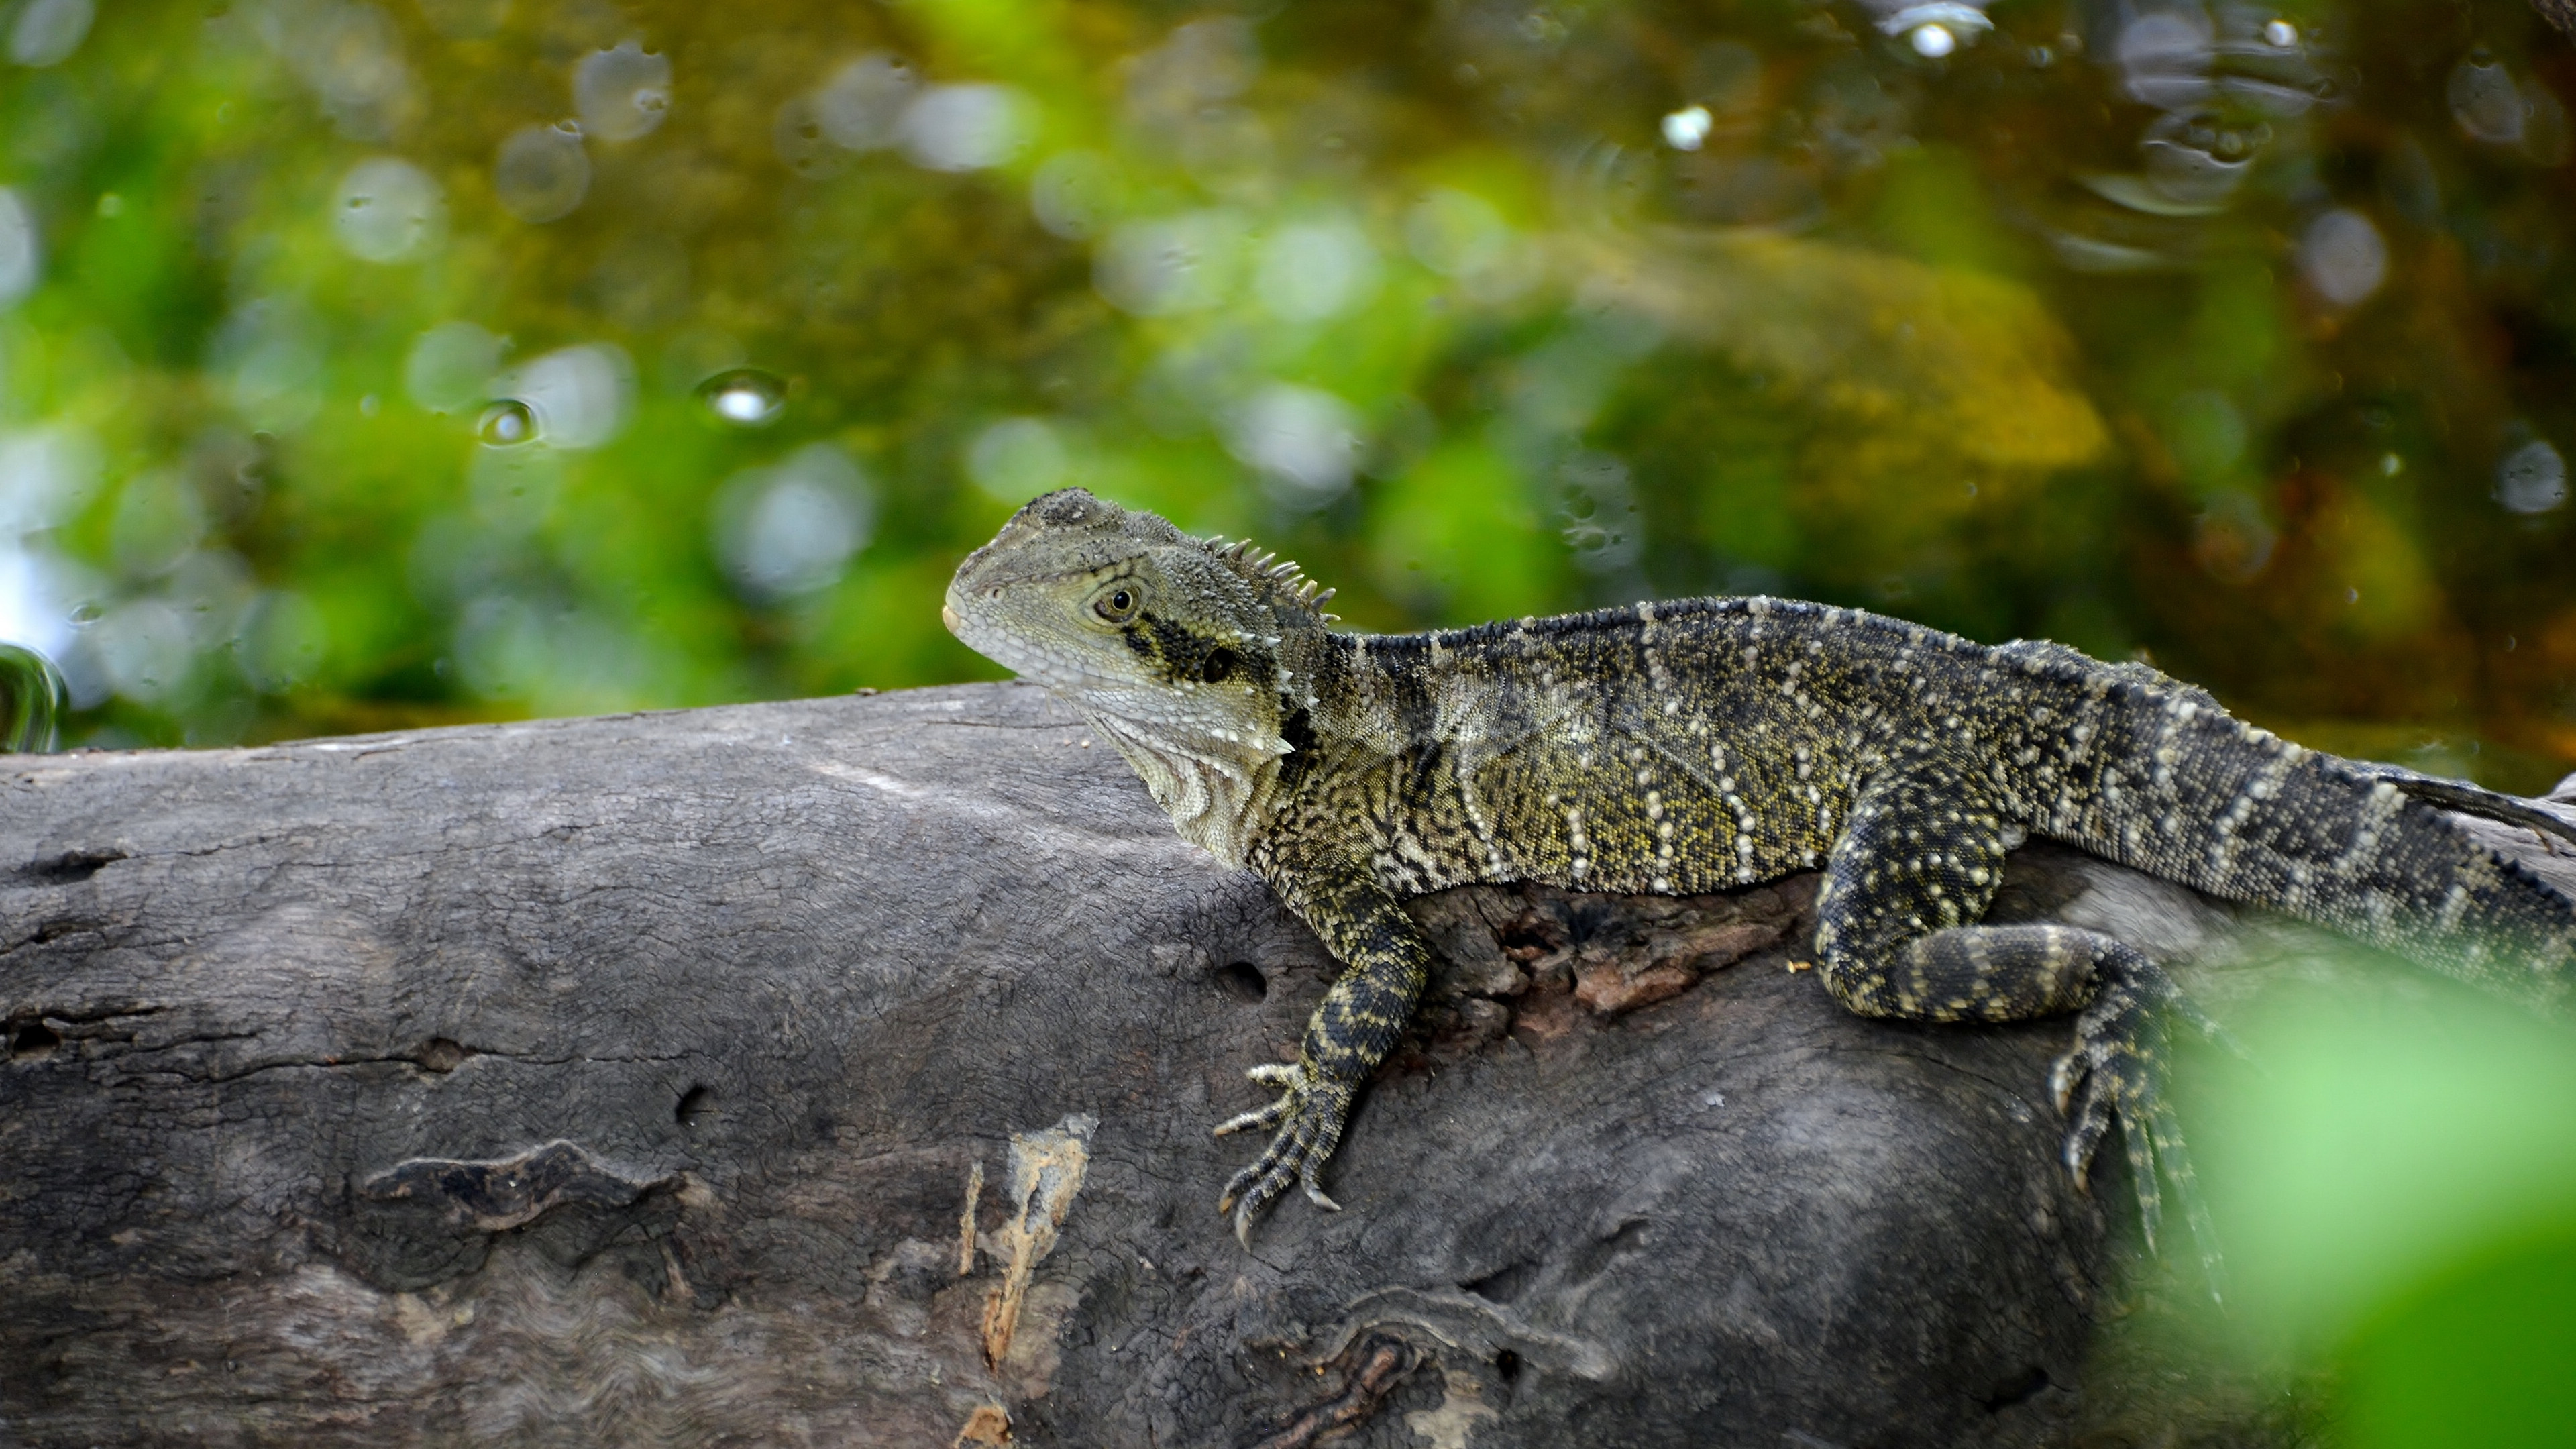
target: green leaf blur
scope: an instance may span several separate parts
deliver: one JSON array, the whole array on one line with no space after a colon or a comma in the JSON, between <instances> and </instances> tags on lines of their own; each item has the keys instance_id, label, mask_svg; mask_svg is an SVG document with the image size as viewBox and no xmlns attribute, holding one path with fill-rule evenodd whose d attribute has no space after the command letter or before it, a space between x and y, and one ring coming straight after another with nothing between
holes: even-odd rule
<instances>
[{"instance_id":1,"label":"green leaf blur","mask_svg":"<svg viewBox=\"0 0 2576 1449\"><path fill-rule=\"evenodd\" d=\"M1356 627L1401 628L1712 591L1770 590L1885 609L1990 639L2046 634L2111 657L2145 655L2307 743L2533 789L2576 764L2576 597L2563 450L2576 442L2576 218L2564 43L2506 0L2187 11L2181 62L2142 60L2129 7L2019 0L1942 44L1848 3L1171 6L995 0L722 8L523 0L258 0L120 5L13 0L0 26L0 635L54 656L72 684L66 744L202 744L496 717L684 705L991 676L937 625L944 575L1027 496L1073 483L1299 557Z\"/></svg>"},{"instance_id":2,"label":"green leaf blur","mask_svg":"<svg viewBox=\"0 0 2576 1449\"><path fill-rule=\"evenodd\" d=\"M2331 1441L2352 1449L2565 1445L2576 1419L2576 1316L2568 1310L2576 1285L2576 1040L2563 1023L2543 1022L2450 985L2391 975L2387 961L2353 963L2330 987L2312 981L2273 986L2236 1023L2255 1068L2204 1061L2193 1075L2205 1101L2202 1167L2228 1256L2230 1309L2201 1328L2254 1362L2307 1362L2325 1367Z\"/></svg>"}]
</instances>

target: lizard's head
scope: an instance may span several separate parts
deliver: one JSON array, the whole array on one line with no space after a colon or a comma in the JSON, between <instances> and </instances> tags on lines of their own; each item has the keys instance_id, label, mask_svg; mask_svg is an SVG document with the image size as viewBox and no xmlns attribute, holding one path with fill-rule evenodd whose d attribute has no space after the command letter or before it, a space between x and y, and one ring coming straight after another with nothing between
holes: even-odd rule
<instances>
[{"instance_id":1,"label":"lizard's head","mask_svg":"<svg viewBox=\"0 0 2576 1449\"><path fill-rule=\"evenodd\" d=\"M1290 629L1323 627L1322 595L1290 565L1275 566L1244 547L1189 537L1157 515L1122 508L1076 488L1039 497L1013 516L993 541L966 558L947 588L942 620L963 643L1091 712L1164 734L1221 740L1271 753L1282 752L1279 644Z\"/></svg>"}]
</instances>

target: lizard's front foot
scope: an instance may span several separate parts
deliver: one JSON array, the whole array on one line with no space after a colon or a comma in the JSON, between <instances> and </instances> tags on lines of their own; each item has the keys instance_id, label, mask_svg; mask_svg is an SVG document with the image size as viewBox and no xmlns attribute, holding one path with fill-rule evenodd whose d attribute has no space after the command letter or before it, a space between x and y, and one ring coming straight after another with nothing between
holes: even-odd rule
<instances>
[{"instance_id":1,"label":"lizard's front foot","mask_svg":"<svg viewBox=\"0 0 2576 1449\"><path fill-rule=\"evenodd\" d=\"M1321 1189L1316 1175L1336 1147L1355 1094L1354 1085L1327 1077L1303 1059L1296 1063L1256 1067L1247 1074L1254 1081L1283 1088L1281 1097L1269 1106L1228 1120L1214 1129L1217 1135L1252 1129L1278 1128L1262 1157L1232 1178L1218 1204L1219 1213L1233 1210L1237 1238L1247 1246L1250 1221L1293 1182L1301 1184L1311 1200L1330 1211L1339 1208Z\"/></svg>"},{"instance_id":2,"label":"lizard's front foot","mask_svg":"<svg viewBox=\"0 0 2576 1449\"><path fill-rule=\"evenodd\" d=\"M2166 1089L2172 1048L2168 1021L2179 1017L2233 1047L2223 1030L2190 1003L2163 968L2132 951L2103 964L2097 994L2078 1016L2075 1046L2056 1062L2051 1081L2059 1109L2071 1120L2063 1158L2079 1189L2084 1188L2098 1148L2114 1121L2120 1123L2147 1248L2155 1253L2162 1216L2161 1178L2170 1181L2200 1252L2213 1296L2222 1293L2221 1261L2212 1222L2197 1187L2178 1118Z\"/></svg>"}]
</instances>

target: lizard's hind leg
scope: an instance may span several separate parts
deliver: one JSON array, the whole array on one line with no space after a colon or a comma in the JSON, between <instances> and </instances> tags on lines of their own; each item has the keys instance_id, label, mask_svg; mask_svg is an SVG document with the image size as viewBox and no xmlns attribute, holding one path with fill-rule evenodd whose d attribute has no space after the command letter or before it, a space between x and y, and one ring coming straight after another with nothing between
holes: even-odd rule
<instances>
[{"instance_id":1,"label":"lizard's hind leg","mask_svg":"<svg viewBox=\"0 0 2576 1449\"><path fill-rule=\"evenodd\" d=\"M1863 1015L1932 1022L2011 1022L2075 1010L2077 1039L2052 1076L2059 1107L2070 1119L2063 1160L2080 1188L2087 1180L2095 1153L2114 1122L2120 1123L2148 1247L2154 1250L2163 1218L2160 1176L2172 1183L2216 1288L2217 1251L2166 1085L2169 1013L2209 1026L2159 965L2128 944L2098 932L2058 924L1979 925L1999 883L2006 846L2004 823L1979 780L1935 757L1915 756L1883 772L1858 794L1819 891L1816 949L1824 981L1839 1003Z\"/></svg>"}]
</instances>

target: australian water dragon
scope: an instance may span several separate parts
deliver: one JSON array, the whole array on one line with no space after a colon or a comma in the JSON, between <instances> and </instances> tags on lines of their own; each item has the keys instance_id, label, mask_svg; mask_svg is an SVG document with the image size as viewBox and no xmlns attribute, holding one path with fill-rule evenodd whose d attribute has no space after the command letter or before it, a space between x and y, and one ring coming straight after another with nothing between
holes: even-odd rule
<instances>
[{"instance_id":1,"label":"australian water dragon","mask_svg":"<svg viewBox=\"0 0 2576 1449\"><path fill-rule=\"evenodd\" d=\"M943 617L964 643L1059 694L1120 749L1188 840L1263 877L1343 964L1291 1063L1254 1070L1280 1098L1218 1129L1277 1129L1266 1151L1225 1189L1238 1231L1292 1183L1330 1207L1317 1182L1359 1088L1403 1032L1427 978L1432 951L1398 900L1462 883L1524 881L1616 892L1696 893L1818 869L1813 957L1834 999L1865 1016L1992 1023L2074 1012L2076 1037L2053 1082L2070 1122L2064 1161L2080 1183L2114 1122L2123 1133L2150 1243L2158 1226L2160 1166L2191 1207L2189 1165L2162 1085L2168 1013L2199 1020L2160 965L2112 936L2061 924L1980 925L2007 853L2029 834L2049 837L2224 898L2268 905L2545 1008L2576 980L2576 902L2449 824L2447 808L2576 839L2576 828L2505 795L2304 749L2230 716L2207 694L2139 664L2107 665L2050 642L1990 646L1868 612L1763 598L1701 598L1395 637L1332 632L1316 585L1243 545L1188 537L1164 520L1068 489L1031 502L955 573Z\"/></svg>"}]
</instances>

